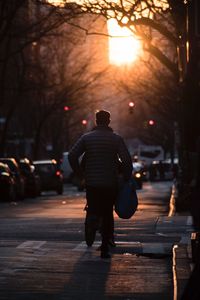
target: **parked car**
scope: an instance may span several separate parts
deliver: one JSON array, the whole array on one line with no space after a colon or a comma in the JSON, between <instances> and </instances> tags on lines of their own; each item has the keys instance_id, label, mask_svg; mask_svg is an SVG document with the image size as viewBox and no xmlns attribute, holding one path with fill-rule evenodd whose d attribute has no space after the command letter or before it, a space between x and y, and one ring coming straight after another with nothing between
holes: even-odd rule
<instances>
[{"instance_id":1,"label":"parked car","mask_svg":"<svg viewBox=\"0 0 200 300\"><path fill-rule=\"evenodd\" d=\"M157 161L153 161L151 165L149 167L149 178L151 181L155 181L172 180L177 176L178 170L178 161L176 158L173 163L173 165L170 159L166 159L166 160Z\"/></svg>"},{"instance_id":2,"label":"parked car","mask_svg":"<svg viewBox=\"0 0 200 300\"><path fill-rule=\"evenodd\" d=\"M15 201L16 197L16 184L15 179L11 172L9 168L6 164L0 162L0 200L3 201Z\"/></svg>"},{"instance_id":3,"label":"parked car","mask_svg":"<svg viewBox=\"0 0 200 300\"><path fill-rule=\"evenodd\" d=\"M39 196L41 191L40 182L40 176L36 173L35 168L35 166L31 163L29 159L25 158L24 159L20 159L19 164L20 169L23 176L24 176L25 186L25 196L30 197L35 197Z\"/></svg>"},{"instance_id":4,"label":"parked car","mask_svg":"<svg viewBox=\"0 0 200 300\"><path fill-rule=\"evenodd\" d=\"M11 172L15 179L16 183L16 195L17 199L24 199L25 193L25 183L24 178L22 174L18 164L15 158L0 158L0 162L7 164Z\"/></svg>"},{"instance_id":5,"label":"parked car","mask_svg":"<svg viewBox=\"0 0 200 300\"><path fill-rule=\"evenodd\" d=\"M38 175L40 176L41 186L41 191L54 190L59 194L62 194L63 192L63 175L56 160L52 159L53 160L41 160L33 161L33 165L35 166L35 170Z\"/></svg>"}]
</instances>

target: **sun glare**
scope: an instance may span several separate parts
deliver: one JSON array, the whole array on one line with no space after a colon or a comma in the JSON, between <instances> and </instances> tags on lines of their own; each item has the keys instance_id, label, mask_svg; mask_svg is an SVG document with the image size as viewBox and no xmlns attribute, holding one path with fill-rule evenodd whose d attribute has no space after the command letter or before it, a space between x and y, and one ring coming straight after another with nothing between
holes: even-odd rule
<instances>
[{"instance_id":1,"label":"sun glare","mask_svg":"<svg viewBox=\"0 0 200 300\"><path fill-rule=\"evenodd\" d=\"M119 26L116 19L108 19L107 23L109 38L109 60L111 64L118 65L128 65L134 62L138 57L141 53L142 50L141 43L136 37L134 37L132 33L128 28ZM49 3L60 6L64 5L64 1L62 0L48 0ZM86 0L69 0L66 2L70 2L83 3L88 1ZM114 0L117 2L120 0ZM91 0L91 4L92 2L94 0ZM153 0L156 1L158 0Z\"/></svg>"},{"instance_id":2,"label":"sun glare","mask_svg":"<svg viewBox=\"0 0 200 300\"><path fill-rule=\"evenodd\" d=\"M56 6L61 6L62 7L63 6L65 2L61 0L48 0L49 3Z\"/></svg>"},{"instance_id":3,"label":"sun glare","mask_svg":"<svg viewBox=\"0 0 200 300\"><path fill-rule=\"evenodd\" d=\"M124 27L123 28L118 25L116 20L115 19L112 19L108 20L108 32L110 36L109 39L109 60L111 64L120 65L130 64L134 62L137 58L139 55L141 51L141 44L139 40L134 37L129 29Z\"/></svg>"}]
</instances>

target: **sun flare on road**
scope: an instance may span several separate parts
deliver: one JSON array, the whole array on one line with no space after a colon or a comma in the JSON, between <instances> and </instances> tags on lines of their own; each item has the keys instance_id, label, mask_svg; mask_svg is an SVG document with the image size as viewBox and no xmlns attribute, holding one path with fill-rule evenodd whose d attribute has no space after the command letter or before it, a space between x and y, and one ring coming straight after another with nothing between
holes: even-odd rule
<instances>
[{"instance_id":1,"label":"sun flare on road","mask_svg":"<svg viewBox=\"0 0 200 300\"><path fill-rule=\"evenodd\" d=\"M110 36L109 39L109 60L111 64L119 65L125 65L133 63L137 58L141 52L141 44L139 40L134 37L129 29L125 27L120 27L115 19L110 19L107 24L108 26L108 32Z\"/></svg>"}]
</instances>

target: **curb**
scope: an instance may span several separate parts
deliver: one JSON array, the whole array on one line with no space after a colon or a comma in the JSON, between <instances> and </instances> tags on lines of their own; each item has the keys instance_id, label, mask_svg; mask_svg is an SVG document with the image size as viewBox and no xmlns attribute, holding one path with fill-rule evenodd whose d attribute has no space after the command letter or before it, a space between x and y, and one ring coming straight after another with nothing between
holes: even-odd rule
<instances>
[{"instance_id":1,"label":"curb","mask_svg":"<svg viewBox=\"0 0 200 300\"><path fill-rule=\"evenodd\" d=\"M187 284L193 269L192 258L191 236L191 232L186 232L185 236L184 237L179 243L174 245L172 250L173 256L172 268L173 274L173 279L174 293L173 300L181 300L181 298L185 289L186 285ZM176 181L174 181L172 186L172 190L170 200L170 205L169 216L177 215L181 215L180 213L176 212L176 202L177 192ZM188 214L186 215L191 216L189 212Z\"/></svg>"},{"instance_id":2,"label":"curb","mask_svg":"<svg viewBox=\"0 0 200 300\"><path fill-rule=\"evenodd\" d=\"M182 245L181 242L173 247L173 267L174 289L174 300L189 300L191 299L196 300L200 300L200 238L200 234L199 225L195 226L195 221L190 212L184 211L191 219L191 229L190 236L188 231L186 229L186 234L188 237L187 245ZM173 181L170 203L170 210L172 214L177 215L181 215L181 212L176 212L176 208L178 207L177 188L177 181ZM171 211L171 205L173 209ZM185 208L189 206L185 206Z\"/></svg>"},{"instance_id":3,"label":"curb","mask_svg":"<svg viewBox=\"0 0 200 300\"><path fill-rule=\"evenodd\" d=\"M190 276L192 271L192 267L191 260L188 254L188 245L184 244L178 244L173 246L173 262L172 266L173 274L174 296L173 300L179 300L183 294L185 288Z\"/></svg>"}]
</instances>

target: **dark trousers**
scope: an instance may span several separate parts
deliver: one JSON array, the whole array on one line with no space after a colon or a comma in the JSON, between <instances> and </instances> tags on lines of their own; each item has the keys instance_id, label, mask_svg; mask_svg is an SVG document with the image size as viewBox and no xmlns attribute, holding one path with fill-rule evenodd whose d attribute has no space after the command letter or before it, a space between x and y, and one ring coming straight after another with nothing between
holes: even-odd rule
<instances>
[{"instance_id":1,"label":"dark trousers","mask_svg":"<svg viewBox=\"0 0 200 300\"><path fill-rule=\"evenodd\" d=\"M102 243L102 247L108 248L108 242L110 238L113 238L114 228L113 208L117 195L117 187L96 187L86 186L86 196L88 208L88 213L91 214L98 216L101 220L102 221L101 225Z\"/></svg>"}]
</instances>

